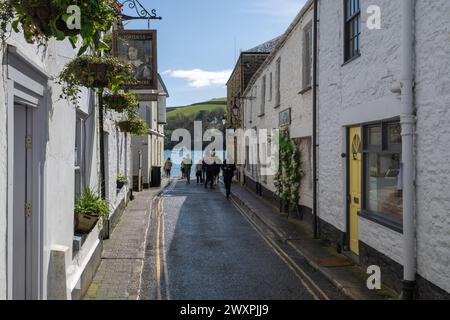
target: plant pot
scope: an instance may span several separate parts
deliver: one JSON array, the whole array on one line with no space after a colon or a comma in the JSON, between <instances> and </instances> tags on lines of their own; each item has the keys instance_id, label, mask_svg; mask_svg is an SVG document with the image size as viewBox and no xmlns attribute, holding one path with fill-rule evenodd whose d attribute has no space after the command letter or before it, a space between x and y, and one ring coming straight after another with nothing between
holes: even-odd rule
<instances>
[{"instance_id":1,"label":"plant pot","mask_svg":"<svg viewBox=\"0 0 450 320\"><path fill-rule=\"evenodd\" d=\"M125 183L123 182L122 182L117 181L116 184L117 182L117 189L121 189L124 187Z\"/></svg>"},{"instance_id":2,"label":"plant pot","mask_svg":"<svg viewBox=\"0 0 450 320\"><path fill-rule=\"evenodd\" d=\"M50 25L51 20L56 18L59 14L56 9L53 5L52 0L36 0L32 1L26 0L22 0L21 4L25 11L26 10L31 17L32 17L33 23L40 33L46 35L50 35L52 32ZM60 19L56 21L56 27L61 31L67 36L71 36L79 34L81 30L75 29L72 30L68 29L67 24L62 20Z\"/></svg>"},{"instance_id":3,"label":"plant pot","mask_svg":"<svg viewBox=\"0 0 450 320\"><path fill-rule=\"evenodd\" d=\"M93 214L91 215L79 213L75 213L75 231L81 233L90 233L97 223L99 219L99 216Z\"/></svg>"}]
</instances>

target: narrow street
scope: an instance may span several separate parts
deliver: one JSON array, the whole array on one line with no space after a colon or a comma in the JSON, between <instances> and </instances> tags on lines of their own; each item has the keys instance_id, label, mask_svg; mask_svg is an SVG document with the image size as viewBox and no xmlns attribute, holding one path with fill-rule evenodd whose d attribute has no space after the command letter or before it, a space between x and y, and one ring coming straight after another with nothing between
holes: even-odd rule
<instances>
[{"instance_id":1,"label":"narrow street","mask_svg":"<svg viewBox=\"0 0 450 320\"><path fill-rule=\"evenodd\" d=\"M175 300L232 300L246 299L257 300L279 299L288 300L299 299L303 300L320 299L343 299L343 297L329 282L314 271L298 256L286 249L283 243L277 242L273 235L267 234L246 217L245 213L234 204L233 200L226 200L220 187L212 190L196 184L186 185L186 181L174 180L160 197L154 201L150 231L149 229L140 299Z\"/></svg>"}]
</instances>

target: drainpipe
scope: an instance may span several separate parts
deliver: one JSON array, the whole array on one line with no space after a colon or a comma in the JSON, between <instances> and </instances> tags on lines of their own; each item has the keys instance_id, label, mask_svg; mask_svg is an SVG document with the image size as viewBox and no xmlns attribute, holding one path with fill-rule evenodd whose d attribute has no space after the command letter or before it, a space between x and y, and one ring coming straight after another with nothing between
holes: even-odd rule
<instances>
[{"instance_id":1,"label":"drainpipe","mask_svg":"<svg viewBox=\"0 0 450 320\"><path fill-rule=\"evenodd\" d=\"M404 253L403 257L404 275L403 285L401 299L406 300L413 299L414 293L416 268L415 227L414 206L415 202L414 159L414 132L415 120L413 100L413 38L414 0L402 0L401 6L402 10L401 53L401 99L402 111L401 116L402 138L402 155L403 177L403 247Z\"/></svg>"},{"instance_id":2,"label":"drainpipe","mask_svg":"<svg viewBox=\"0 0 450 320\"><path fill-rule=\"evenodd\" d=\"M313 98L313 106L312 110L313 126L312 130L313 158L312 160L313 164L313 173L312 171L313 179L313 216L314 220L313 223L314 239L318 239L319 237L318 219L317 210L317 190L318 186L317 171L317 150L318 146L317 139L317 76L317 57L318 53L317 49L318 37L318 0L314 0L313 42L313 82L312 86Z\"/></svg>"}]
</instances>

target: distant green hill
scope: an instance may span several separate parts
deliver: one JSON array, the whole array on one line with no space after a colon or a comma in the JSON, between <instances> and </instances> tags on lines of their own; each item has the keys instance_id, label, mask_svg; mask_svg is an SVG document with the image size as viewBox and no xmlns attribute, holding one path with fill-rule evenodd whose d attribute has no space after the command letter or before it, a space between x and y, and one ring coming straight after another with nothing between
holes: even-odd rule
<instances>
[{"instance_id":1,"label":"distant green hill","mask_svg":"<svg viewBox=\"0 0 450 320\"><path fill-rule=\"evenodd\" d=\"M205 102L198 103L187 106L171 108L168 108L167 113L168 120L175 118L178 114L182 114L186 117L196 116L195 115L202 111L212 111L217 109L221 109L225 111L226 107L226 98L217 98L209 101Z\"/></svg>"},{"instance_id":2,"label":"distant green hill","mask_svg":"<svg viewBox=\"0 0 450 320\"><path fill-rule=\"evenodd\" d=\"M188 106L171 108L167 108L167 124L165 128L166 139L165 144L166 149L172 149L179 142L175 141L171 141L172 132L177 129L181 129L182 128L188 130L193 138L194 134L194 121L201 121L202 125L203 131L213 128L223 130L223 124L222 122L225 117L226 111L226 98L217 98L209 101L196 103Z\"/></svg>"}]
</instances>

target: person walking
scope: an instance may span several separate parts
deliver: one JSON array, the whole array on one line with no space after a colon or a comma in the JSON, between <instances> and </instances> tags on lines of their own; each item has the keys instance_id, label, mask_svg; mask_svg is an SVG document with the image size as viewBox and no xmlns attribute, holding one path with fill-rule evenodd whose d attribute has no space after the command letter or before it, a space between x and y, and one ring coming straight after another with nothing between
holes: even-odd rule
<instances>
[{"instance_id":1,"label":"person walking","mask_svg":"<svg viewBox=\"0 0 450 320\"><path fill-rule=\"evenodd\" d=\"M192 160L191 160L189 155L188 155L183 159L182 163L182 167L184 170L184 174L186 178L187 182L187 184L190 184L190 177L192 166Z\"/></svg>"},{"instance_id":2,"label":"person walking","mask_svg":"<svg viewBox=\"0 0 450 320\"><path fill-rule=\"evenodd\" d=\"M202 173L203 171L203 165L201 160L200 159L196 166L196 174L197 184L199 184L203 183Z\"/></svg>"},{"instance_id":3,"label":"person walking","mask_svg":"<svg viewBox=\"0 0 450 320\"><path fill-rule=\"evenodd\" d=\"M204 183L206 179L206 164L203 158L202 163L202 180L201 178L202 183Z\"/></svg>"},{"instance_id":4,"label":"person walking","mask_svg":"<svg viewBox=\"0 0 450 320\"><path fill-rule=\"evenodd\" d=\"M204 185L205 189L206 187L207 189L208 183L210 183L210 188L213 189L214 189L213 183L214 173L214 169L216 162L215 164L214 158L210 155L206 157L205 156L204 163L206 173L206 177Z\"/></svg>"},{"instance_id":5,"label":"person walking","mask_svg":"<svg viewBox=\"0 0 450 320\"><path fill-rule=\"evenodd\" d=\"M227 164L227 162L228 161L224 160L222 167L224 182L226 190L226 194L227 200L230 196L231 192L231 187L232 181L236 168L235 164Z\"/></svg>"},{"instance_id":6,"label":"person walking","mask_svg":"<svg viewBox=\"0 0 450 320\"><path fill-rule=\"evenodd\" d=\"M171 171L173 164L171 160L171 158L168 158L165 163L165 164L164 168L165 166L166 177L169 178L171 177Z\"/></svg>"}]
</instances>

